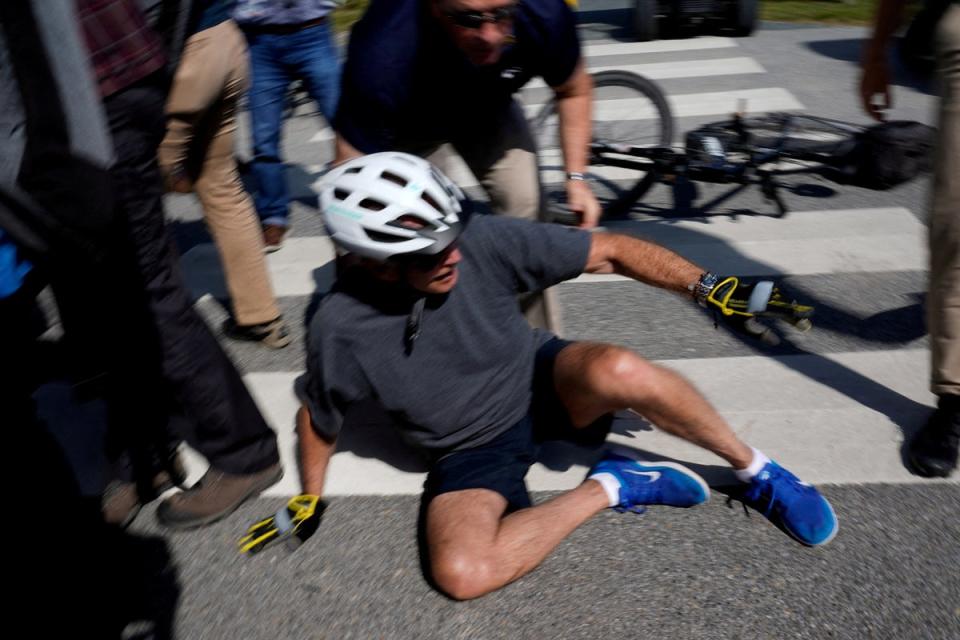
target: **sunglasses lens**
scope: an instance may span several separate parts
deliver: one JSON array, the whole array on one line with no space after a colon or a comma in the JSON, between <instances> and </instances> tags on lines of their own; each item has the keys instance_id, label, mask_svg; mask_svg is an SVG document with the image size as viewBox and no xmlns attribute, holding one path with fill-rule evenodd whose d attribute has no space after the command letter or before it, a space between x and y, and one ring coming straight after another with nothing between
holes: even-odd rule
<instances>
[{"instance_id":1,"label":"sunglasses lens","mask_svg":"<svg viewBox=\"0 0 960 640\"><path fill-rule=\"evenodd\" d=\"M472 12L459 12L452 15L454 23L461 27L469 29L479 29L485 21L485 17L482 13Z\"/></svg>"},{"instance_id":2,"label":"sunglasses lens","mask_svg":"<svg viewBox=\"0 0 960 640\"><path fill-rule=\"evenodd\" d=\"M515 6L509 6L496 9L490 12L462 11L449 13L448 15L454 24L463 28L472 29L479 29L486 22L500 23L510 19L513 15L515 11Z\"/></svg>"}]
</instances>

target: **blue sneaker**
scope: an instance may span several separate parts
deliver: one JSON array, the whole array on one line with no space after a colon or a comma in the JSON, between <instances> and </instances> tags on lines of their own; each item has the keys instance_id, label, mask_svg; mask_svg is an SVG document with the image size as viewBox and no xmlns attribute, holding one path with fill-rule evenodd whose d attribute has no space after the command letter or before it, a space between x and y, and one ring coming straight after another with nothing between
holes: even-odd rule
<instances>
[{"instance_id":1,"label":"blue sneaker","mask_svg":"<svg viewBox=\"0 0 960 640\"><path fill-rule=\"evenodd\" d=\"M588 474L588 478L596 474L605 473L612 475L620 485L619 497L621 502L612 508L620 512L631 511L638 513L643 513L643 505L666 505L678 507L691 507L705 502L709 496L709 488L705 481L695 473L679 464L668 462L643 462L607 451L602 458L592 467Z\"/></svg>"},{"instance_id":2,"label":"blue sneaker","mask_svg":"<svg viewBox=\"0 0 960 640\"><path fill-rule=\"evenodd\" d=\"M801 481L790 472L771 460L761 470L751 481L749 487L742 498L744 502L761 513L768 519L799 542L809 546L818 546L828 543L837 534L838 524L834 511L828 501L811 485Z\"/></svg>"}]
</instances>

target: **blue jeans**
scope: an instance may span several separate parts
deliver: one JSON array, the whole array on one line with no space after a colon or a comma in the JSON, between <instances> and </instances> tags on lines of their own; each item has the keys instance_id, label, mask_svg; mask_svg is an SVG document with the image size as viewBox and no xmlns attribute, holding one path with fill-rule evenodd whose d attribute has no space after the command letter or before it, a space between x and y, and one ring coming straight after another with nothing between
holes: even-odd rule
<instances>
[{"instance_id":1,"label":"blue jeans","mask_svg":"<svg viewBox=\"0 0 960 640\"><path fill-rule=\"evenodd\" d=\"M253 30L245 32L249 49L252 82L249 94L249 107L251 118L254 149L252 168L256 183L255 206L263 224L288 226L288 194L280 146L283 112L288 87L294 79L300 79L328 122L332 121L339 97L340 63L337 51L333 43L329 23L325 23L287 34L258 33Z\"/></svg>"}]
</instances>

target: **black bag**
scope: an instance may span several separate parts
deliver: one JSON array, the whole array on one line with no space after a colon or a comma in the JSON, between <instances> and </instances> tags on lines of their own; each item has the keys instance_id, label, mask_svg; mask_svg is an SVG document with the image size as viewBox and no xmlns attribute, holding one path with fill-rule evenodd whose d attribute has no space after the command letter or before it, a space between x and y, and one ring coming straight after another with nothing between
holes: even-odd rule
<instances>
[{"instance_id":1,"label":"black bag","mask_svg":"<svg viewBox=\"0 0 960 640\"><path fill-rule=\"evenodd\" d=\"M882 123L869 127L857 136L856 145L842 164L842 171L850 184L872 189L883 190L899 185L931 169L936 132L934 128L913 121L895 121Z\"/></svg>"}]
</instances>

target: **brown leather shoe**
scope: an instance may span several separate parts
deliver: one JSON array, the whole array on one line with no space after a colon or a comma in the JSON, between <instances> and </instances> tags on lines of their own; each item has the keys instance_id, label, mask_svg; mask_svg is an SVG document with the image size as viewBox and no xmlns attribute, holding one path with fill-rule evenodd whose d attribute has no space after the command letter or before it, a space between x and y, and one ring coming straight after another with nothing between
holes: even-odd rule
<instances>
[{"instance_id":1,"label":"brown leather shoe","mask_svg":"<svg viewBox=\"0 0 960 640\"><path fill-rule=\"evenodd\" d=\"M282 248L284 239L288 231L287 227L269 224L263 226L264 252L269 253L276 252Z\"/></svg>"},{"instance_id":2,"label":"brown leather shoe","mask_svg":"<svg viewBox=\"0 0 960 640\"><path fill-rule=\"evenodd\" d=\"M157 518L163 524L172 528L192 528L212 523L230 514L245 501L260 494L264 490L279 481L283 474L282 466L278 463L258 472L242 475L229 474L211 467L197 483L188 490L178 493L163 501L157 509Z\"/></svg>"},{"instance_id":3,"label":"brown leather shoe","mask_svg":"<svg viewBox=\"0 0 960 640\"><path fill-rule=\"evenodd\" d=\"M175 487L182 487L186 479L186 472L181 456L173 452L168 462L168 469L162 469L156 472L153 478L151 495L145 500L141 497L135 483L130 481L113 480L106 485L101 498L101 512L105 523L125 529L131 524L139 513L144 503L148 503L155 499L164 492Z\"/></svg>"},{"instance_id":4,"label":"brown leather shoe","mask_svg":"<svg viewBox=\"0 0 960 640\"><path fill-rule=\"evenodd\" d=\"M104 490L101 500L101 512L105 523L125 529L129 526L140 512L142 505L135 483L115 480L110 482Z\"/></svg>"}]
</instances>

